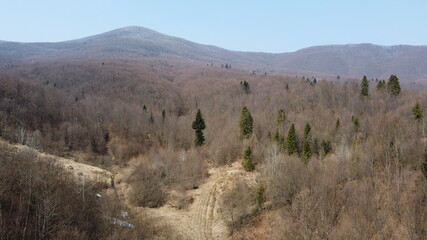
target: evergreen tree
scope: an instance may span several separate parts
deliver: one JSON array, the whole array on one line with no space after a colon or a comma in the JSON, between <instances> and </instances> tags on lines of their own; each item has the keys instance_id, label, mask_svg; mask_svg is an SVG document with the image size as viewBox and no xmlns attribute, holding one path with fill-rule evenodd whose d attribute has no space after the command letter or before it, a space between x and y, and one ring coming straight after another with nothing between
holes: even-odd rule
<instances>
[{"instance_id":1,"label":"evergreen tree","mask_svg":"<svg viewBox=\"0 0 427 240\"><path fill-rule=\"evenodd\" d=\"M311 157L312 156L311 141L311 127L309 123L306 123L304 130L303 149L303 157L304 163L308 163L308 161Z\"/></svg>"},{"instance_id":2,"label":"evergreen tree","mask_svg":"<svg viewBox=\"0 0 427 240\"><path fill-rule=\"evenodd\" d=\"M253 119L248 108L245 105L242 110L240 119L239 123L240 127L240 133L242 137L247 137L252 134L253 130Z\"/></svg>"},{"instance_id":3,"label":"evergreen tree","mask_svg":"<svg viewBox=\"0 0 427 240\"><path fill-rule=\"evenodd\" d=\"M425 134L425 130L423 118L423 111L420 106L418 101L412 109L412 117L419 122L422 122L422 131L423 137Z\"/></svg>"},{"instance_id":4,"label":"evergreen tree","mask_svg":"<svg viewBox=\"0 0 427 240\"><path fill-rule=\"evenodd\" d=\"M363 98L363 96L368 96L369 94L369 81L368 81L366 76L363 76L361 87L361 91L360 94Z\"/></svg>"},{"instance_id":5,"label":"evergreen tree","mask_svg":"<svg viewBox=\"0 0 427 240\"><path fill-rule=\"evenodd\" d=\"M249 172L253 171L255 168L255 166L253 162L252 148L249 146L244 152L243 160L243 164L242 164L245 170Z\"/></svg>"},{"instance_id":6,"label":"evergreen tree","mask_svg":"<svg viewBox=\"0 0 427 240\"><path fill-rule=\"evenodd\" d=\"M396 96L400 94L401 89L399 81L396 75L391 75L387 84L387 88L389 93L392 95Z\"/></svg>"},{"instance_id":7,"label":"evergreen tree","mask_svg":"<svg viewBox=\"0 0 427 240\"><path fill-rule=\"evenodd\" d=\"M263 204L265 201L265 192L264 188L262 184L259 185L261 186L259 186L257 191L256 198L257 209L260 210L262 209Z\"/></svg>"},{"instance_id":8,"label":"evergreen tree","mask_svg":"<svg viewBox=\"0 0 427 240\"><path fill-rule=\"evenodd\" d=\"M297 137L295 128L294 124L292 124L289 130L286 142L286 149L288 150L288 154L291 155L296 154L298 150L297 141Z\"/></svg>"},{"instance_id":9,"label":"evergreen tree","mask_svg":"<svg viewBox=\"0 0 427 240\"><path fill-rule=\"evenodd\" d=\"M412 109L412 116L415 120L420 121L423 119L423 111L420 106L418 102L417 101L415 105Z\"/></svg>"},{"instance_id":10,"label":"evergreen tree","mask_svg":"<svg viewBox=\"0 0 427 240\"><path fill-rule=\"evenodd\" d=\"M206 127L204 120L201 113L200 109L199 108L196 114L195 119L192 124L192 127L195 131L196 136L195 141L195 146L201 146L205 143L205 139L203 133L203 131Z\"/></svg>"},{"instance_id":11,"label":"evergreen tree","mask_svg":"<svg viewBox=\"0 0 427 240\"><path fill-rule=\"evenodd\" d=\"M376 87L377 91L381 91L385 89L386 88L386 84L385 80L382 80L378 81L378 82Z\"/></svg>"},{"instance_id":12,"label":"evergreen tree","mask_svg":"<svg viewBox=\"0 0 427 240\"><path fill-rule=\"evenodd\" d=\"M283 109L279 109L278 111L277 122L278 125L282 124L286 119L286 115L284 110Z\"/></svg>"},{"instance_id":13,"label":"evergreen tree","mask_svg":"<svg viewBox=\"0 0 427 240\"><path fill-rule=\"evenodd\" d=\"M241 87L243 91L245 94L249 94L250 92L250 87L248 82L246 81L242 81L244 82L240 82Z\"/></svg>"},{"instance_id":14,"label":"evergreen tree","mask_svg":"<svg viewBox=\"0 0 427 240\"><path fill-rule=\"evenodd\" d=\"M166 116L166 112L163 108L162 113L162 120L164 123Z\"/></svg>"},{"instance_id":15,"label":"evergreen tree","mask_svg":"<svg viewBox=\"0 0 427 240\"><path fill-rule=\"evenodd\" d=\"M329 153L330 153L332 149L331 145L331 141L329 140L322 140L322 143L321 143L323 151L323 156L325 156Z\"/></svg>"}]
</instances>

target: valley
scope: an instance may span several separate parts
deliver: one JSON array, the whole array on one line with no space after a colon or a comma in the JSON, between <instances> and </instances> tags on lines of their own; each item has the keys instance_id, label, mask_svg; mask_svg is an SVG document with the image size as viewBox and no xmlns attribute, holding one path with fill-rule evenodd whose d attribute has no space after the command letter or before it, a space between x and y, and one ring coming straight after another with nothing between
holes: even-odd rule
<instances>
[{"instance_id":1,"label":"valley","mask_svg":"<svg viewBox=\"0 0 427 240\"><path fill-rule=\"evenodd\" d=\"M195 43L140 27L128 27L76 40L52 43L32 43L0 42L0 239L266 239L425 239L427 235L427 154L424 117L427 101L424 87L427 76L425 65L426 47L401 45L387 47L370 44L333 45L313 47L287 53L267 53L241 52Z\"/></svg>"}]
</instances>

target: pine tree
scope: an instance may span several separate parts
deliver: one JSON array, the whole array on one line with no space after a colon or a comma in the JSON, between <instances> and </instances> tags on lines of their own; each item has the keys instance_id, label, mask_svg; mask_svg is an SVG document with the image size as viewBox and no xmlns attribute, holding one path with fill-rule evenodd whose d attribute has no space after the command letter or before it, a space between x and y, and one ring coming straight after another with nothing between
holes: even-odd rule
<instances>
[{"instance_id":1,"label":"pine tree","mask_svg":"<svg viewBox=\"0 0 427 240\"><path fill-rule=\"evenodd\" d=\"M164 122L166 118L166 112L164 108L162 111L162 122Z\"/></svg>"},{"instance_id":2,"label":"pine tree","mask_svg":"<svg viewBox=\"0 0 427 240\"><path fill-rule=\"evenodd\" d=\"M249 94L250 92L250 87L248 82L246 81L242 81L244 82L240 82L241 87L243 91L245 94Z\"/></svg>"},{"instance_id":3,"label":"pine tree","mask_svg":"<svg viewBox=\"0 0 427 240\"><path fill-rule=\"evenodd\" d=\"M325 156L329 153L330 153L332 149L331 142L330 140L322 140L322 143L321 143L323 151L323 156Z\"/></svg>"},{"instance_id":4,"label":"pine tree","mask_svg":"<svg viewBox=\"0 0 427 240\"><path fill-rule=\"evenodd\" d=\"M295 128L294 124L292 124L289 130L286 142L286 149L288 150L288 154L291 155L296 154L298 149L297 144L297 137Z\"/></svg>"},{"instance_id":5,"label":"pine tree","mask_svg":"<svg viewBox=\"0 0 427 240\"><path fill-rule=\"evenodd\" d=\"M412 109L412 117L419 122L422 122L422 131L423 137L425 134L424 126L423 115L423 110L421 108L419 103L417 101L415 105Z\"/></svg>"},{"instance_id":6,"label":"pine tree","mask_svg":"<svg viewBox=\"0 0 427 240\"><path fill-rule=\"evenodd\" d=\"M256 198L257 209L260 210L262 209L263 204L265 201L265 192L264 188L262 184L259 185L261 186L259 186L257 191Z\"/></svg>"},{"instance_id":7,"label":"pine tree","mask_svg":"<svg viewBox=\"0 0 427 240\"><path fill-rule=\"evenodd\" d=\"M203 133L203 131L206 127L204 120L201 113L200 109L199 108L196 114L195 119L192 124L192 127L195 131L196 136L195 141L195 146L201 146L205 143L205 139Z\"/></svg>"},{"instance_id":8,"label":"pine tree","mask_svg":"<svg viewBox=\"0 0 427 240\"><path fill-rule=\"evenodd\" d=\"M361 91L360 94L362 97L370 95L369 94L369 83L366 76L363 76L361 87Z\"/></svg>"},{"instance_id":9,"label":"pine tree","mask_svg":"<svg viewBox=\"0 0 427 240\"><path fill-rule=\"evenodd\" d=\"M391 75L387 84L387 88L389 93L392 95L396 96L400 94L401 89L399 81L396 75Z\"/></svg>"},{"instance_id":10,"label":"pine tree","mask_svg":"<svg viewBox=\"0 0 427 240\"><path fill-rule=\"evenodd\" d=\"M412 109L412 116L415 120L420 121L423 119L423 111L420 106L418 102L417 101L415 105Z\"/></svg>"},{"instance_id":11,"label":"pine tree","mask_svg":"<svg viewBox=\"0 0 427 240\"><path fill-rule=\"evenodd\" d=\"M243 160L243 164L242 164L245 170L249 172L253 171L255 168L253 161L252 148L249 146L244 152Z\"/></svg>"},{"instance_id":12,"label":"pine tree","mask_svg":"<svg viewBox=\"0 0 427 240\"><path fill-rule=\"evenodd\" d=\"M284 110L283 109L279 109L278 111L277 122L278 125L282 124L286 119L286 115Z\"/></svg>"},{"instance_id":13,"label":"pine tree","mask_svg":"<svg viewBox=\"0 0 427 240\"><path fill-rule=\"evenodd\" d=\"M376 87L377 91L381 91L385 89L386 88L386 84L385 80L382 80L378 81L378 82Z\"/></svg>"},{"instance_id":14,"label":"pine tree","mask_svg":"<svg viewBox=\"0 0 427 240\"><path fill-rule=\"evenodd\" d=\"M245 105L242 110L240 119L239 123L240 127L240 132L241 136L246 138L247 137L252 134L253 130L253 119L250 113L248 108Z\"/></svg>"},{"instance_id":15,"label":"pine tree","mask_svg":"<svg viewBox=\"0 0 427 240\"><path fill-rule=\"evenodd\" d=\"M309 123L306 123L304 130L303 149L303 157L304 163L308 163L308 162L312 155L311 144L311 127Z\"/></svg>"}]
</instances>

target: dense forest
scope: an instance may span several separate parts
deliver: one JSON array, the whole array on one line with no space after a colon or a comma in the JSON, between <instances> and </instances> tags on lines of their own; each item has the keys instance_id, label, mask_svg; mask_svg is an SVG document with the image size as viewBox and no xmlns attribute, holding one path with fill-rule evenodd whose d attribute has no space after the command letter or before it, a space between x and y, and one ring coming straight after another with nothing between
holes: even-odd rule
<instances>
[{"instance_id":1,"label":"dense forest","mask_svg":"<svg viewBox=\"0 0 427 240\"><path fill-rule=\"evenodd\" d=\"M33 66L33 72L0 76L0 136L11 143L26 145L41 151L103 168L115 173L128 168L128 176L114 180L116 185L122 181L129 185L129 192L122 196L114 186L93 185L82 199L81 185L53 165L44 163L29 153L10 150L5 143L0 145L0 239L124 239L187 239L171 227L151 222L150 209L160 208L173 200L180 200L175 208L185 211L196 200L178 197L207 184L212 176L211 169L219 169L238 163L245 175L236 179L232 187L218 195L222 202L220 209L231 239L427 239L427 144L423 111L427 105L426 91L408 90L400 87L398 76L391 75L388 80L348 79L333 81L294 76L254 75L234 69L203 67L186 70L171 70L176 76L170 80L165 74L174 67L160 62L156 71L151 68L139 69L133 65L91 62L80 65L76 63L53 67ZM132 214L130 221L138 228L116 227L111 230L109 218L118 214L123 208ZM107 192L108 197L97 199L96 192ZM245 181L247 176L255 178L254 182Z\"/></svg>"}]
</instances>

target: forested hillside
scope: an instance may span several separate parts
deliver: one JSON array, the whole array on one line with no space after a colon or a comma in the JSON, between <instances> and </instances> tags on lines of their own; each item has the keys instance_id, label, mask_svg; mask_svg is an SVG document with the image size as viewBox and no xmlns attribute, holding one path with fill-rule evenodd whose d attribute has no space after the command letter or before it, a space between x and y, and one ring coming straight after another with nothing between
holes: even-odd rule
<instances>
[{"instance_id":1,"label":"forested hillside","mask_svg":"<svg viewBox=\"0 0 427 240\"><path fill-rule=\"evenodd\" d=\"M386 81L356 80L342 79L338 82L307 78L247 73L241 70L210 66L175 68L174 63L154 61L149 63L118 61L96 61L38 64L0 76L0 136L9 142L23 144L39 150L103 168L117 175L108 186L90 188L86 198L81 198L81 184L62 174L53 166L35 163L36 157L2 146L1 166L0 233L3 239L15 239L19 236L41 239L100 238L121 239L118 231L145 239L221 239L225 237L232 239L424 239L427 235L427 158L424 111L427 104L426 91L401 89L398 78L392 74ZM112 214L103 207L107 198L110 205L106 208L118 212L124 208L130 212L136 229L118 228L116 232L108 230ZM55 219L60 219L61 225L51 225L49 232L40 221L50 216L43 195L52 190L56 197ZM206 221L211 230L197 228L200 219L190 214L197 213L205 192L214 197L206 199ZM63 201L86 207L75 219L63 218L74 210L62 207ZM193 233L184 231L185 221L180 225L155 216L168 216L172 219L188 216ZM102 202L94 196L102 192ZM13 169L16 173L7 173L6 169Z\"/></svg>"}]
</instances>

